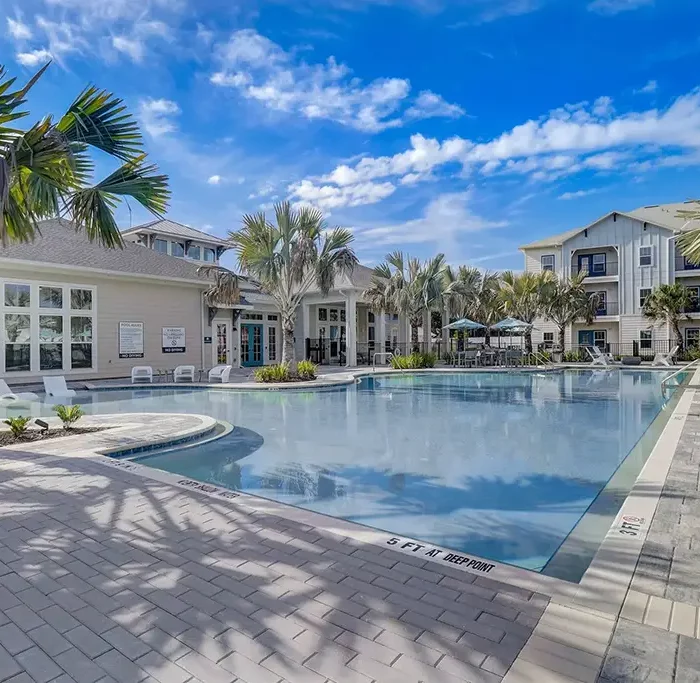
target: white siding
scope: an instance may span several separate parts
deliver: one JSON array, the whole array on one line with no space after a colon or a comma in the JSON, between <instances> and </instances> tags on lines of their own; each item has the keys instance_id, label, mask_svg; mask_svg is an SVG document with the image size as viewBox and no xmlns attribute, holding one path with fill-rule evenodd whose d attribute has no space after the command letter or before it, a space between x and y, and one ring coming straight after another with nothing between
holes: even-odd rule
<instances>
[{"instance_id":1,"label":"white siding","mask_svg":"<svg viewBox=\"0 0 700 683\"><path fill-rule=\"evenodd\" d=\"M560 247L550 247L546 248L530 249L524 250L525 264L525 271L538 273L542 271L541 264L541 257L544 255L554 255L555 259L555 264L554 266L555 272L560 273L563 271L562 256L562 251Z\"/></svg>"}]
</instances>

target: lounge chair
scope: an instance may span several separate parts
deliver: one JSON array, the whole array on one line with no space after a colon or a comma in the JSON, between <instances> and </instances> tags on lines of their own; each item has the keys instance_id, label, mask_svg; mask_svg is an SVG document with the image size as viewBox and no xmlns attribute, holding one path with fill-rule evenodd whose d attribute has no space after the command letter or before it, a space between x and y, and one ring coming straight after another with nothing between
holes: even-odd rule
<instances>
[{"instance_id":1,"label":"lounge chair","mask_svg":"<svg viewBox=\"0 0 700 683\"><path fill-rule=\"evenodd\" d=\"M657 352L653 360L652 365L655 366L663 366L670 367L673 363L673 358L677 353L679 349L679 345L675 345L671 351L665 354L661 352Z\"/></svg>"},{"instance_id":2,"label":"lounge chair","mask_svg":"<svg viewBox=\"0 0 700 683\"><path fill-rule=\"evenodd\" d=\"M614 365L615 363L611 355L603 353L598 346L586 346L586 350L592 361L591 366L599 366L608 367Z\"/></svg>"},{"instance_id":3,"label":"lounge chair","mask_svg":"<svg viewBox=\"0 0 700 683\"><path fill-rule=\"evenodd\" d=\"M51 397L64 398L72 397L76 395L76 391L67 387L65 377L61 376L49 376L43 377L43 381L46 395Z\"/></svg>"},{"instance_id":4,"label":"lounge chair","mask_svg":"<svg viewBox=\"0 0 700 683\"><path fill-rule=\"evenodd\" d=\"M174 382L177 383L178 381L185 382L195 382L195 365L180 365L175 368L173 375Z\"/></svg>"},{"instance_id":5,"label":"lounge chair","mask_svg":"<svg viewBox=\"0 0 700 683\"><path fill-rule=\"evenodd\" d=\"M222 383L227 383L229 380L229 376L232 369L232 365L218 365L211 369L208 374L208 381L211 383L216 381L220 381Z\"/></svg>"},{"instance_id":6,"label":"lounge chair","mask_svg":"<svg viewBox=\"0 0 700 683\"><path fill-rule=\"evenodd\" d=\"M153 383L153 371L151 366L133 366L131 373L131 384L144 383Z\"/></svg>"},{"instance_id":7,"label":"lounge chair","mask_svg":"<svg viewBox=\"0 0 700 683\"><path fill-rule=\"evenodd\" d=\"M30 392L13 392L4 380L0 378L0 405L7 407L27 407L31 402L40 400L37 394Z\"/></svg>"}]
</instances>

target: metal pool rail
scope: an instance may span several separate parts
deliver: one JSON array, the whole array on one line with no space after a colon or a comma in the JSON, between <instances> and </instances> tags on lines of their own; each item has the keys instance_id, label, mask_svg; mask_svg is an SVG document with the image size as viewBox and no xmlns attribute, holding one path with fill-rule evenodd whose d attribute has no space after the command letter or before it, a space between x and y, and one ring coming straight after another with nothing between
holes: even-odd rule
<instances>
[{"instance_id":1,"label":"metal pool rail","mask_svg":"<svg viewBox=\"0 0 700 683\"><path fill-rule=\"evenodd\" d=\"M663 379L661 383L662 389L665 389L668 382L680 374L686 371L694 365L700 362L700 358L692 361L683 367L673 373L669 376Z\"/></svg>"}]
</instances>

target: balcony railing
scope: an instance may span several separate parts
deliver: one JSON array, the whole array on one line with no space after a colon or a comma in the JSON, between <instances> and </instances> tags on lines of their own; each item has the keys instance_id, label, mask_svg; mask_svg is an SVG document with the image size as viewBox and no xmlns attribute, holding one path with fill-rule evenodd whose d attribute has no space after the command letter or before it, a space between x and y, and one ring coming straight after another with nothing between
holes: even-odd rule
<instances>
[{"instance_id":1,"label":"balcony railing","mask_svg":"<svg viewBox=\"0 0 700 683\"><path fill-rule=\"evenodd\" d=\"M586 277L592 277L617 276L619 273L618 262L614 261L608 261L603 264L596 264L595 266L591 266L584 264L572 263L572 274L577 275L580 273L585 273Z\"/></svg>"},{"instance_id":2,"label":"balcony railing","mask_svg":"<svg viewBox=\"0 0 700 683\"><path fill-rule=\"evenodd\" d=\"M700 264L694 264L687 261L686 257L680 256L675 256L675 270L677 271L700 270Z\"/></svg>"},{"instance_id":3,"label":"balcony railing","mask_svg":"<svg viewBox=\"0 0 700 683\"><path fill-rule=\"evenodd\" d=\"M695 300L691 303L692 304L684 309L684 313L700 313L700 301Z\"/></svg>"},{"instance_id":4,"label":"balcony railing","mask_svg":"<svg viewBox=\"0 0 700 683\"><path fill-rule=\"evenodd\" d=\"M596 317L605 316L614 316L619 315L619 302L608 301L606 302L601 302L596 312Z\"/></svg>"}]
</instances>

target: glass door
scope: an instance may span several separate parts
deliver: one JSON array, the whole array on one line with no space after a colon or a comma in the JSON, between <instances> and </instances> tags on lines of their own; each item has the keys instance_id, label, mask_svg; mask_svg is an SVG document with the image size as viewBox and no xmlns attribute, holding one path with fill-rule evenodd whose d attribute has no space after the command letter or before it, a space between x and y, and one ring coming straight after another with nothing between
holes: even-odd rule
<instances>
[{"instance_id":1,"label":"glass door","mask_svg":"<svg viewBox=\"0 0 700 683\"><path fill-rule=\"evenodd\" d=\"M226 365L231 364L230 357L229 336L230 338L230 327L229 323L216 323L216 340L214 365Z\"/></svg>"},{"instance_id":2,"label":"glass door","mask_svg":"<svg viewBox=\"0 0 700 683\"><path fill-rule=\"evenodd\" d=\"M241 365L245 367L253 367L263 365L263 325L259 324L241 324Z\"/></svg>"}]
</instances>

